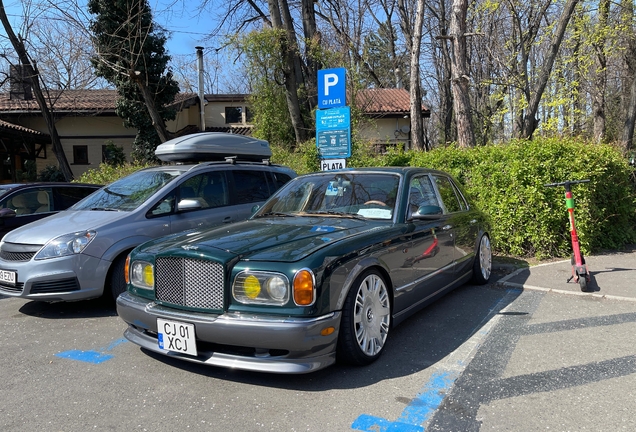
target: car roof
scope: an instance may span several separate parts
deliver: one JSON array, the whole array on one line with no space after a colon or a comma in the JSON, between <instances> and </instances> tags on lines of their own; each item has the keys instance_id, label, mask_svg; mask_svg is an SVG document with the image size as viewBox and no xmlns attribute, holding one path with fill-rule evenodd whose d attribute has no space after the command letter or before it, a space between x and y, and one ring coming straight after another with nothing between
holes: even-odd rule
<instances>
[{"instance_id":1,"label":"car roof","mask_svg":"<svg viewBox=\"0 0 636 432\"><path fill-rule=\"evenodd\" d=\"M224 167L238 166L243 167L256 167L280 171L293 172L293 170L286 166L270 163L268 159L261 162L238 160L234 158L229 158L223 161L209 161L192 164L193 163L183 164L180 163L155 166L143 169L146 171L177 171L183 173L188 171L202 169L213 166Z\"/></svg>"},{"instance_id":2,"label":"car roof","mask_svg":"<svg viewBox=\"0 0 636 432\"><path fill-rule=\"evenodd\" d=\"M0 189L10 189L11 191L18 190L33 188L45 187L60 186L67 187L65 186L74 187L79 186L86 187L84 186L98 188L102 185L95 184L83 183L61 182L32 182L30 183L22 183L0 184Z\"/></svg>"}]
</instances>

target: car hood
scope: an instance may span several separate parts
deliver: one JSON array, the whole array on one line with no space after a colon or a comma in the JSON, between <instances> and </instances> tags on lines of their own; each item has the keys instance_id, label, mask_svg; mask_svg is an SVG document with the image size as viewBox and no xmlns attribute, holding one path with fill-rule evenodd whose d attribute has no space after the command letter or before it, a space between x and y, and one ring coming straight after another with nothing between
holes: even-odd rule
<instances>
[{"instance_id":1,"label":"car hood","mask_svg":"<svg viewBox=\"0 0 636 432\"><path fill-rule=\"evenodd\" d=\"M178 250L194 250L198 253L206 254L206 250L212 255L216 249L224 251L224 255L229 254L245 259L263 261L297 261L330 244L361 233L386 227L386 223L371 222L342 218L306 217L286 217L284 218L259 218L198 232L194 232L151 241L141 246L141 252L156 254L168 254Z\"/></svg>"},{"instance_id":2,"label":"car hood","mask_svg":"<svg viewBox=\"0 0 636 432\"><path fill-rule=\"evenodd\" d=\"M3 239L4 242L27 244L45 244L50 240L62 235L93 229L98 230L105 225L130 215L130 212L98 211L78 211L66 210L15 229L7 234Z\"/></svg>"}]
</instances>

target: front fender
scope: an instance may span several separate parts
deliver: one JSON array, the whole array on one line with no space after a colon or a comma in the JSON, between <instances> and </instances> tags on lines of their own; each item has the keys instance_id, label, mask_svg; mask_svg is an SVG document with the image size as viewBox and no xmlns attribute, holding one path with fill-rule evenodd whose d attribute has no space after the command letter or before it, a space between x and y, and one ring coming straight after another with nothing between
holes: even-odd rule
<instances>
[{"instance_id":1,"label":"front fender","mask_svg":"<svg viewBox=\"0 0 636 432\"><path fill-rule=\"evenodd\" d=\"M389 275L390 273L388 267L383 261L371 256L367 256L349 262L334 270L330 278L329 287L331 295L331 310L340 310L342 309L347 296L355 281L363 272L372 267L379 268L387 283L389 291L393 293L393 285Z\"/></svg>"}]
</instances>

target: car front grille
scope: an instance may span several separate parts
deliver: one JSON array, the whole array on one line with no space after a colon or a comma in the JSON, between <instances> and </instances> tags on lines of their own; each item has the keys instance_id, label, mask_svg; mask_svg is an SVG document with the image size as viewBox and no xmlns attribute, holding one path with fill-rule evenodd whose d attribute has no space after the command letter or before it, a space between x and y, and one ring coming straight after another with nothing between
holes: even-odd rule
<instances>
[{"instance_id":1,"label":"car front grille","mask_svg":"<svg viewBox=\"0 0 636 432\"><path fill-rule=\"evenodd\" d=\"M156 261L155 269L156 275L155 279L156 299L162 302L186 307L219 310L223 310L224 288L224 271L222 265L213 261L176 257L159 257Z\"/></svg>"},{"instance_id":2,"label":"car front grille","mask_svg":"<svg viewBox=\"0 0 636 432\"><path fill-rule=\"evenodd\" d=\"M1 250L0 253L0 259L7 261L29 261L34 256L36 252L12 252Z\"/></svg>"},{"instance_id":3,"label":"car front grille","mask_svg":"<svg viewBox=\"0 0 636 432\"><path fill-rule=\"evenodd\" d=\"M77 278L67 278L69 279L57 280L58 281L37 282L33 283L30 291L32 294L39 293L56 293L74 291L78 291L80 288Z\"/></svg>"},{"instance_id":4,"label":"car front grille","mask_svg":"<svg viewBox=\"0 0 636 432\"><path fill-rule=\"evenodd\" d=\"M24 284L20 282L18 282L14 285L10 285L2 282L0 282L0 289L4 290L4 291L16 293L21 293L23 290Z\"/></svg>"}]
</instances>

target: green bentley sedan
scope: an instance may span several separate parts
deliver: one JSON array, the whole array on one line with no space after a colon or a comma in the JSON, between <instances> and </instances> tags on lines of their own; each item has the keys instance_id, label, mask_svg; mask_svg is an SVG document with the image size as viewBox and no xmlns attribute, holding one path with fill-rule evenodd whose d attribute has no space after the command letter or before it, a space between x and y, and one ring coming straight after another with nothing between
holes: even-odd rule
<instances>
[{"instance_id":1,"label":"green bentley sedan","mask_svg":"<svg viewBox=\"0 0 636 432\"><path fill-rule=\"evenodd\" d=\"M126 265L127 290L117 298L117 313L129 325L123 336L145 349L192 362L237 369L279 373L308 373L338 362L364 366L376 360L386 348L392 328L439 297L466 282L487 284L491 273L491 247L487 217L470 204L455 180L447 173L418 167L351 169L316 173L295 178L279 190L247 221L169 236L142 244L130 252Z\"/></svg>"}]
</instances>

